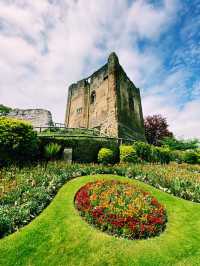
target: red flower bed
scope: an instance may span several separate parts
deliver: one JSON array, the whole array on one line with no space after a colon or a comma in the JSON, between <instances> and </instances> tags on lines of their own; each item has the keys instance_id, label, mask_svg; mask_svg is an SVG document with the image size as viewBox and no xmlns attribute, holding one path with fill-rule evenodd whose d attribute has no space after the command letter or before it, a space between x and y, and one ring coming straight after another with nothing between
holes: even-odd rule
<instances>
[{"instance_id":1,"label":"red flower bed","mask_svg":"<svg viewBox=\"0 0 200 266\"><path fill-rule=\"evenodd\" d=\"M167 220L166 212L164 208L157 200L157 199L150 194L128 183L113 180L109 181L98 181L86 184L75 194L75 205L81 215L87 222L108 233L119 236L131 239L141 239L159 235L165 228Z\"/></svg>"}]
</instances>

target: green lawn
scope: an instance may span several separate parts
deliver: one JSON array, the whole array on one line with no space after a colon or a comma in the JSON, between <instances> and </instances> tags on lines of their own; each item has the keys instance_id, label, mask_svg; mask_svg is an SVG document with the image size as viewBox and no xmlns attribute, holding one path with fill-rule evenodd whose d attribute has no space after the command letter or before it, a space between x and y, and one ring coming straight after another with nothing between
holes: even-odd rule
<instances>
[{"instance_id":1,"label":"green lawn","mask_svg":"<svg viewBox=\"0 0 200 266\"><path fill-rule=\"evenodd\" d=\"M18 232L0 240L0 265L4 266L25 265L57 265L55 266L63 265L72 266L81 265L85 266L96 265L100 265L104 266L109 265L139 265L143 266L148 265L189 265L200 265L200 205L177 198L160 191L140 182L126 178L110 175L97 175L95 176L87 176L74 179L63 186L53 201L43 212L39 217ZM137 184L157 197L160 202L166 206L168 217L167 229L158 237L146 240L128 240L115 238L93 228L81 219L73 204L74 196L77 190L87 182L103 178L106 179L114 179L125 180Z\"/></svg>"}]
</instances>

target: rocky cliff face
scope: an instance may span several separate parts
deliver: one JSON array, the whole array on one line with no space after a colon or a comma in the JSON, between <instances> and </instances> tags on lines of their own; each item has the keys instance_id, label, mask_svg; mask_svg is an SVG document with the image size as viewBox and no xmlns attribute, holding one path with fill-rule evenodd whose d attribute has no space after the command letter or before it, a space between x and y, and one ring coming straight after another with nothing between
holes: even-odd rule
<instances>
[{"instance_id":1,"label":"rocky cliff face","mask_svg":"<svg viewBox=\"0 0 200 266\"><path fill-rule=\"evenodd\" d=\"M12 117L17 119L21 119L27 121L29 121L33 126L34 127L47 127L53 125L52 115L50 111L42 109L23 109L25 110L19 109L14 109L6 115L9 117Z\"/></svg>"}]
</instances>

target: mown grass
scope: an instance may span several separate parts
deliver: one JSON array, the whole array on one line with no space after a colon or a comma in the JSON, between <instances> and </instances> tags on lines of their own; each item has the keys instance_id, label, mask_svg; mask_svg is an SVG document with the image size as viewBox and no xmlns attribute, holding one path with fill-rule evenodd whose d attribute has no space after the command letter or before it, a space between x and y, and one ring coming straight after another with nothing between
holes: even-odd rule
<instances>
[{"instance_id":1,"label":"mown grass","mask_svg":"<svg viewBox=\"0 0 200 266\"><path fill-rule=\"evenodd\" d=\"M111 175L96 175L76 178L64 185L50 205L31 223L18 232L6 237L0 241L0 265L67 265L71 266L80 265L103 265L143 265L200 265L200 205L198 204L183 200L167 194L138 181L122 177ZM74 207L74 196L77 190L86 183L99 179L116 179L133 183L152 193L167 208L168 219L167 228L160 236L146 240L131 240L119 239L108 235L92 227L81 218Z\"/></svg>"}]
</instances>

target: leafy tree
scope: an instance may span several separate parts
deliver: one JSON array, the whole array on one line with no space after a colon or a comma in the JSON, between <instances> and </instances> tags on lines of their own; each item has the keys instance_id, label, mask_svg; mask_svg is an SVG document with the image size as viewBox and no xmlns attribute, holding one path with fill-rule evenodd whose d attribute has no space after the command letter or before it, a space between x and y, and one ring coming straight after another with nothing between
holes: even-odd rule
<instances>
[{"instance_id":1,"label":"leafy tree","mask_svg":"<svg viewBox=\"0 0 200 266\"><path fill-rule=\"evenodd\" d=\"M170 148L170 150L193 150L198 148L200 143L198 139L184 140L179 140L173 137L165 137L162 141L161 139L161 144Z\"/></svg>"},{"instance_id":2,"label":"leafy tree","mask_svg":"<svg viewBox=\"0 0 200 266\"><path fill-rule=\"evenodd\" d=\"M5 106L2 104L0 104L0 116L4 116L8 114L12 109L12 108Z\"/></svg>"},{"instance_id":3,"label":"leafy tree","mask_svg":"<svg viewBox=\"0 0 200 266\"><path fill-rule=\"evenodd\" d=\"M160 146L160 141L165 137L173 137L173 133L169 131L168 126L168 124L166 118L165 118L158 114L159 115L147 116L144 121L146 140L147 138L148 143L158 146Z\"/></svg>"}]
</instances>

